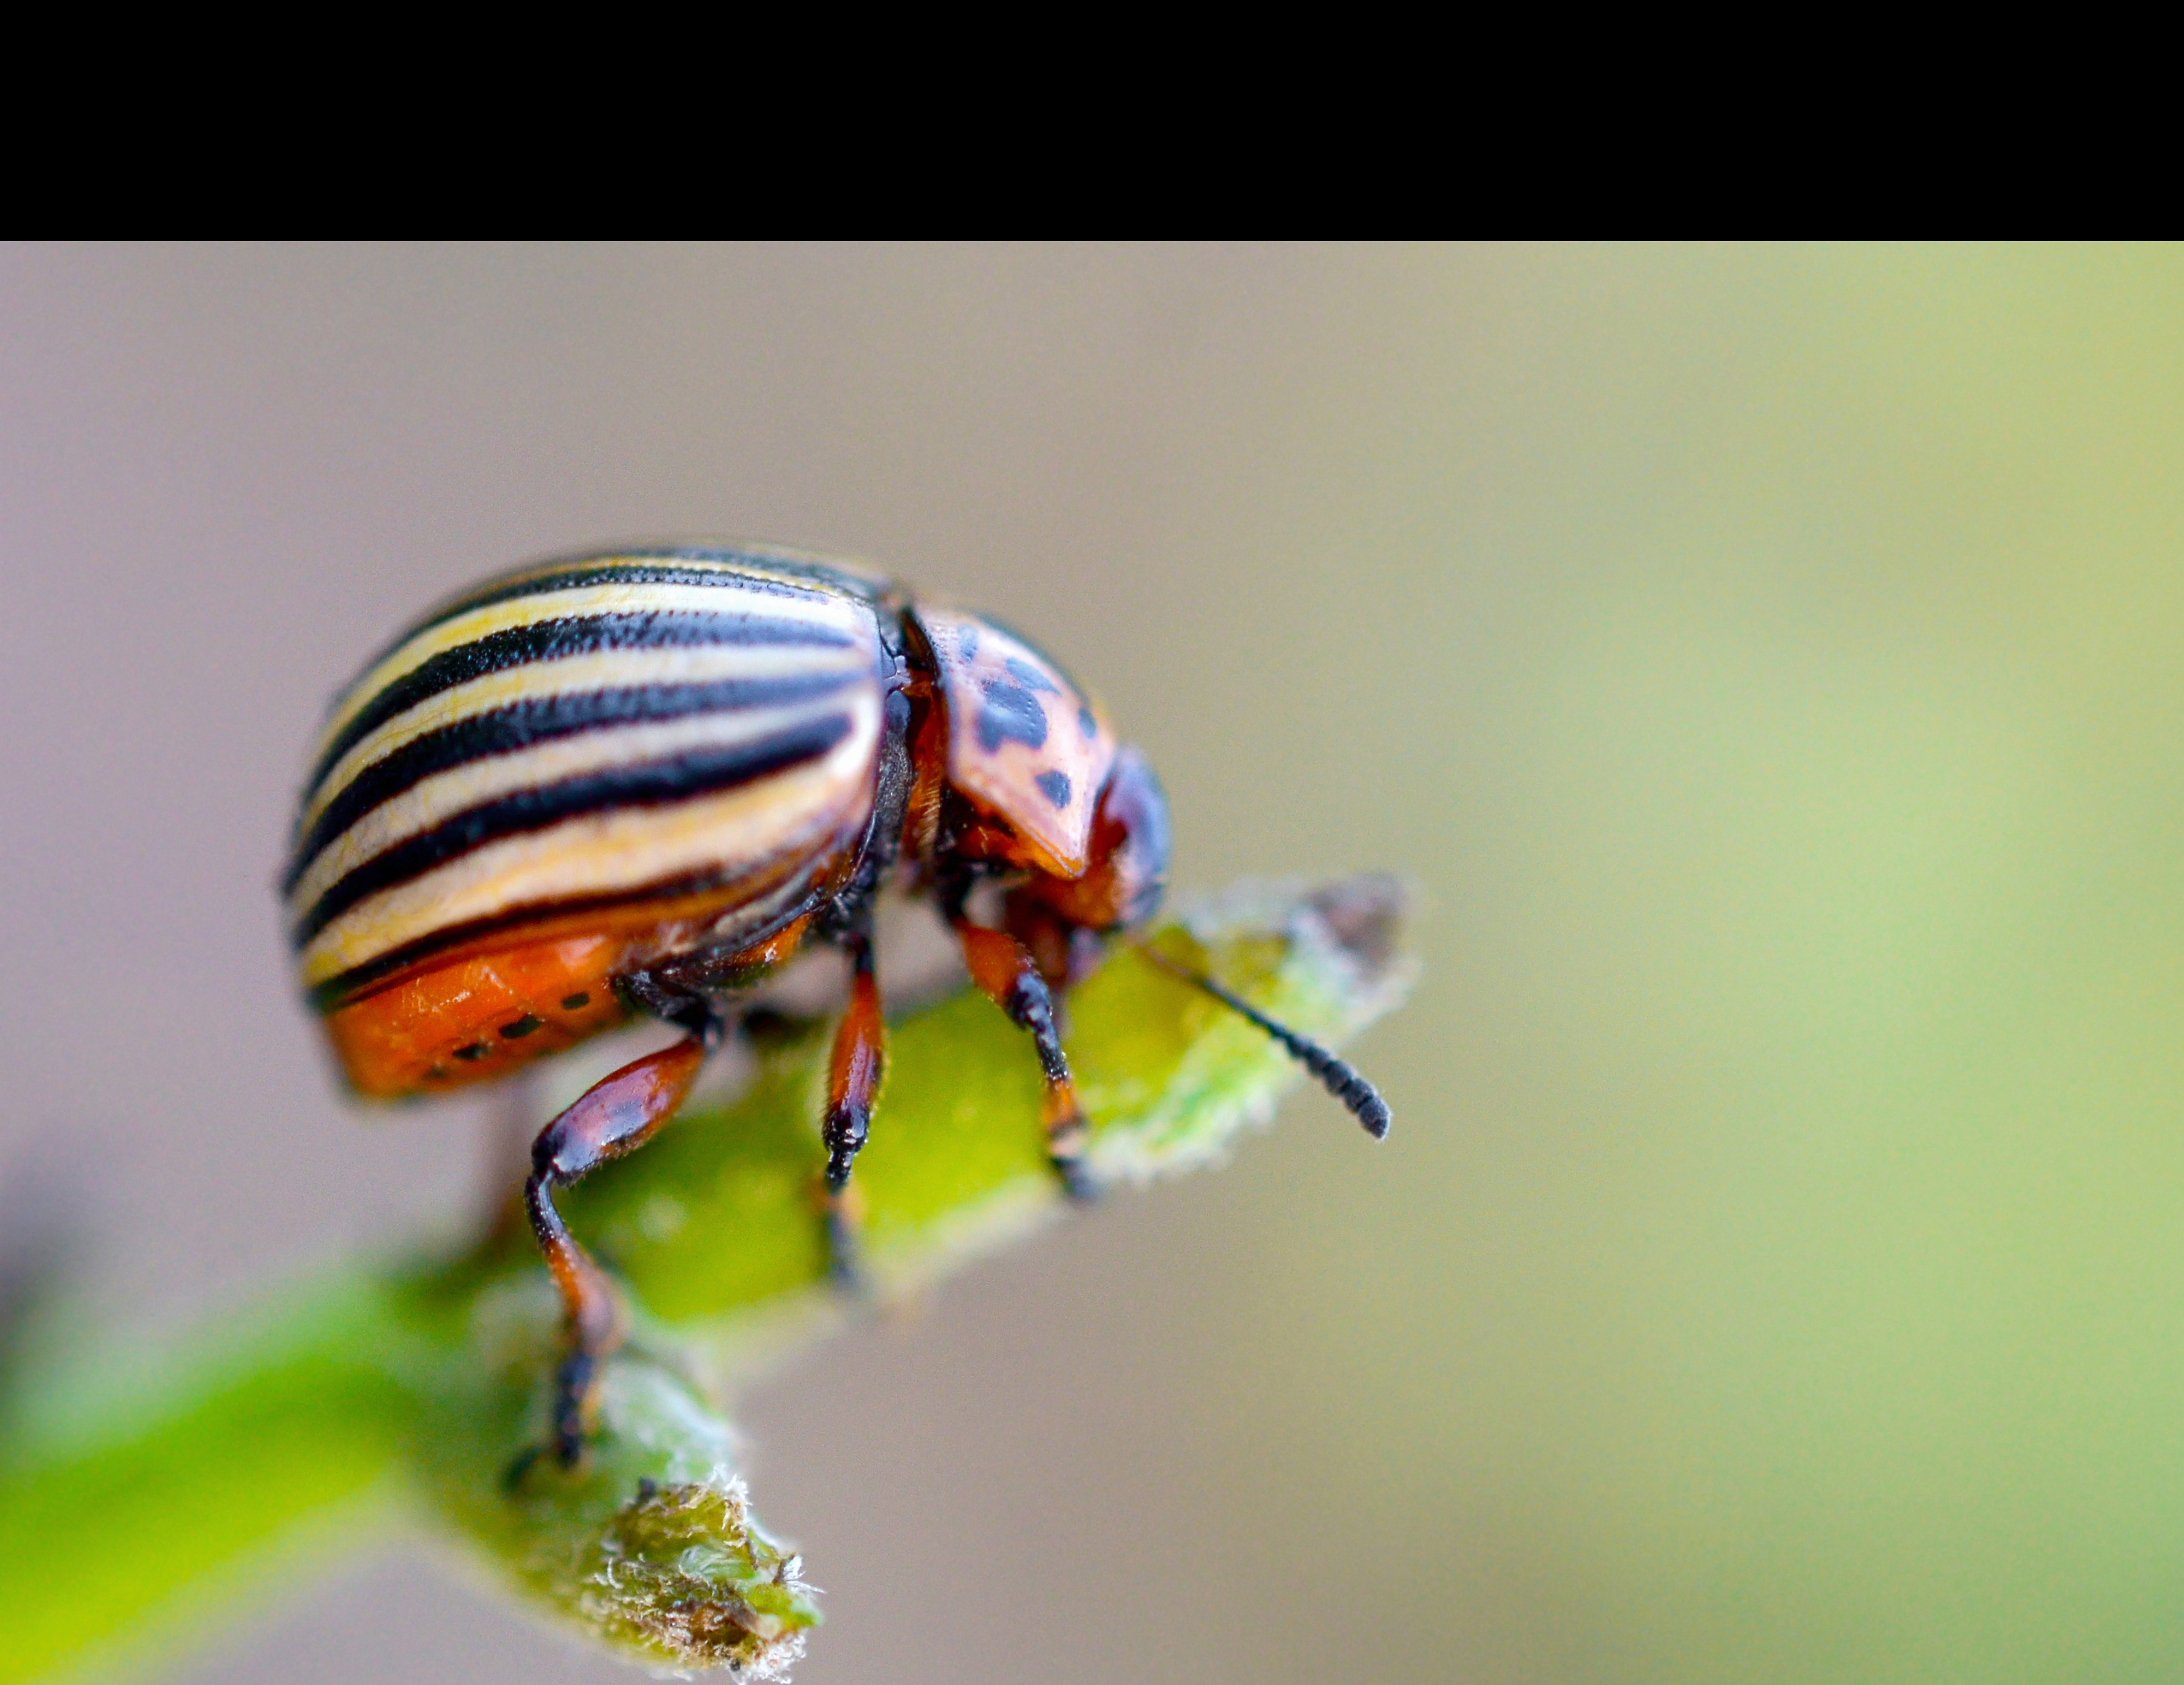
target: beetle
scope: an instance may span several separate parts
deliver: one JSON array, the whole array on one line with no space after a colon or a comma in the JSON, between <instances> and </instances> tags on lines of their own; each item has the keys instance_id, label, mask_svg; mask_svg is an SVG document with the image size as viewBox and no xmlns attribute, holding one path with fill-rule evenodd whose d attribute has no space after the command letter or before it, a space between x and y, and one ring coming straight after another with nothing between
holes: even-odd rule
<instances>
[{"instance_id":1,"label":"beetle","mask_svg":"<svg viewBox=\"0 0 2184 1685\"><path fill-rule=\"evenodd\" d=\"M281 887L301 983L350 1089L367 1099L395 1100L491 1081L640 1015L666 1020L684 1036L604 1077L544 1126L534 1142L523 1205L563 1302L567 1347L554 1376L549 1448L566 1467L581 1459L603 1360L621 1337L620 1299L556 1212L553 1191L642 1144L673 1114L729 1024L729 1002L811 943L833 943L849 957L850 995L833 1040L824 1117L823 1219L836 1278L854 1286L856 1225L850 1180L883 1075L885 1027L873 964L872 897L893 873L954 927L972 980L1028 1035L1043 1073L1046 1155L1070 1196L1091 1197L1088 1133L1056 1023L1057 1002L1113 938L1143 928L1161 903L1170 842L1167 801L1149 763L1115 736L1100 704L1030 642L994 621L917 597L852 565L784 549L737 544L627 548L555 558L500 575L446 601L400 633L335 700L313 749ZM1149 947L1145 951L1273 1035L1378 1136L1388 1128L1385 1103L1346 1063ZM974 915L973 890L989 882L1000 891L997 923Z\"/></svg>"}]
</instances>

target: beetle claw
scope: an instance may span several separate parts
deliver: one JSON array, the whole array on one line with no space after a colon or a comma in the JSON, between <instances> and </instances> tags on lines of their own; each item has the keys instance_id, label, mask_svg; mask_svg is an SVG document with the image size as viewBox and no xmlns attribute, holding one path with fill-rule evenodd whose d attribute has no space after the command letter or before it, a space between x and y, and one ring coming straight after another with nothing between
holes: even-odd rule
<instances>
[{"instance_id":1,"label":"beetle claw","mask_svg":"<svg viewBox=\"0 0 2184 1685\"><path fill-rule=\"evenodd\" d=\"M1104 1191L1104 1184L1084 1158L1082 1157L1055 1158L1050 1161L1061 1181L1065 1195L1072 1204L1084 1206L1097 1202Z\"/></svg>"},{"instance_id":2,"label":"beetle claw","mask_svg":"<svg viewBox=\"0 0 2184 1685\"><path fill-rule=\"evenodd\" d=\"M827 1250L827 1273L831 1286L838 1292L859 1299L867 1296L869 1286L863 1269L861 1240L862 1206L853 1188L847 1187L830 1191L824 1202L825 1234Z\"/></svg>"}]
</instances>

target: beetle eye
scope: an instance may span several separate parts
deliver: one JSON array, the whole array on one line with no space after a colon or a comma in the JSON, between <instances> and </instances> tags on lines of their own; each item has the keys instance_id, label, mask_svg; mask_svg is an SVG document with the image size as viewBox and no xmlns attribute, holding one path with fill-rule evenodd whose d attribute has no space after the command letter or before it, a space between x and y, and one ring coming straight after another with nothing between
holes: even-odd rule
<instances>
[{"instance_id":1,"label":"beetle eye","mask_svg":"<svg viewBox=\"0 0 2184 1685\"><path fill-rule=\"evenodd\" d=\"M1168 810L1165 794L1149 762L1133 745L1118 750L1115 767L1102 793L1095 821L1094 846L1099 866L1112 880L1113 923L1139 925L1156 913L1164 895L1171 842Z\"/></svg>"},{"instance_id":2,"label":"beetle eye","mask_svg":"<svg viewBox=\"0 0 2184 1685\"><path fill-rule=\"evenodd\" d=\"M1099 931L1142 924L1157 912L1164 893L1170 842L1168 813L1164 793L1147 760L1133 745L1118 750L1112 773L1101 790L1093 823L1088 871L1076 879L1045 879L1037 884L1038 896L1070 923Z\"/></svg>"}]
</instances>

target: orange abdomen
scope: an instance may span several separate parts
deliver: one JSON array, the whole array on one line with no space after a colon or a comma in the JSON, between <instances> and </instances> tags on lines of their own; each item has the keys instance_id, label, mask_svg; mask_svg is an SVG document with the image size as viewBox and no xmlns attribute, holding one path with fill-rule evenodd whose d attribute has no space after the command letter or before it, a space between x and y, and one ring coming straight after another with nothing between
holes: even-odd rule
<instances>
[{"instance_id":1,"label":"orange abdomen","mask_svg":"<svg viewBox=\"0 0 2184 1685\"><path fill-rule=\"evenodd\" d=\"M403 977L337 1007L325 1018L326 1029L351 1085L364 1096L387 1099L448 1090L501 1077L536 1057L563 1050L624 1021L630 1013L611 985L614 973L629 948L627 936L596 935L539 940L488 954L452 958Z\"/></svg>"}]
</instances>

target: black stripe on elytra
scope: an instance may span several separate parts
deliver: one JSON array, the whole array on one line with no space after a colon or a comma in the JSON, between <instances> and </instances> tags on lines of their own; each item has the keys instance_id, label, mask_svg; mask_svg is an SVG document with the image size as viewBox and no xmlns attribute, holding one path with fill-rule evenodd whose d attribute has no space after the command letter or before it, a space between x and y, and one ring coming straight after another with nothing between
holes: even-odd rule
<instances>
[{"instance_id":1,"label":"black stripe on elytra","mask_svg":"<svg viewBox=\"0 0 2184 1685\"><path fill-rule=\"evenodd\" d=\"M422 735L364 768L336 795L297 842L281 892L289 894L318 853L371 810L410 789L428 777L485 758L598 728L661 722L709 712L722 713L817 700L863 679L866 675L839 671L687 683L665 683L530 698L471 717Z\"/></svg>"},{"instance_id":2,"label":"black stripe on elytra","mask_svg":"<svg viewBox=\"0 0 2184 1685\"><path fill-rule=\"evenodd\" d=\"M852 729L850 715L837 712L746 744L693 750L667 759L605 769L511 793L474 807L361 863L329 887L298 923L292 939L300 949L343 912L373 894L398 885L489 843L608 808L673 803L751 782L827 753Z\"/></svg>"},{"instance_id":3,"label":"black stripe on elytra","mask_svg":"<svg viewBox=\"0 0 2184 1685\"><path fill-rule=\"evenodd\" d=\"M710 644L854 648L855 638L837 628L750 612L704 613L655 611L561 617L487 634L431 657L378 692L333 738L310 771L305 789L315 790L343 755L377 727L438 692L475 678L526 664L598 651Z\"/></svg>"}]
</instances>

